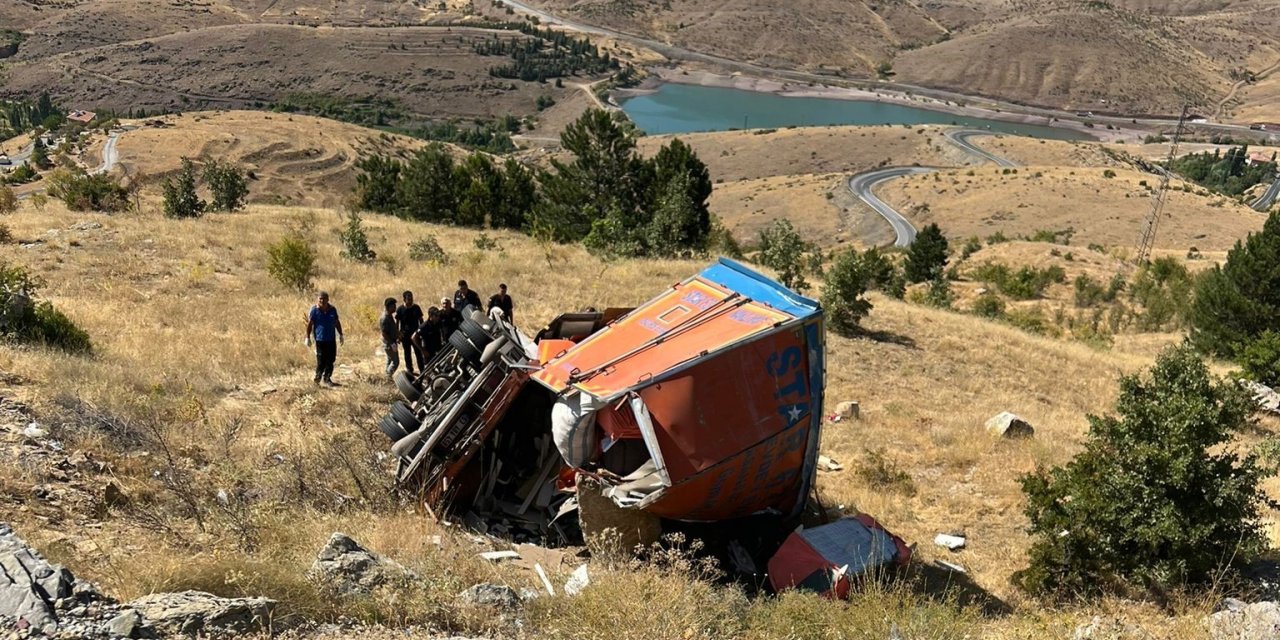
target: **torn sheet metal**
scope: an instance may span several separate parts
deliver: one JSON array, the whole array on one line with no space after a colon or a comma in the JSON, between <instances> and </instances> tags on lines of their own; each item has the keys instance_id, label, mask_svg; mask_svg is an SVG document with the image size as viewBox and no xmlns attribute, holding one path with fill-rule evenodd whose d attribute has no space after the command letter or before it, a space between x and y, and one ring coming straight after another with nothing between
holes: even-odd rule
<instances>
[{"instance_id":1,"label":"torn sheet metal","mask_svg":"<svg viewBox=\"0 0 1280 640\"><path fill-rule=\"evenodd\" d=\"M828 524L801 530L790 535L768 563L769 581L776 592L793 588L812 591L830 598L844 598L848 596L852 579L894 564L905 565L910 561L911 552L902 539L886 530L870 516L860 515Z\"/></svg>"}]
</instances>

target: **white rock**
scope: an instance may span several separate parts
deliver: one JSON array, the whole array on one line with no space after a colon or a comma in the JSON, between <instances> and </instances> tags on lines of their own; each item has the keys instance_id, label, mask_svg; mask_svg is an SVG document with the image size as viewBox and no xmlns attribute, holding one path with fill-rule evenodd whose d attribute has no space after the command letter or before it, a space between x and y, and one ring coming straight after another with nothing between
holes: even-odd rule
<instances>
[{"instance_id":1,"label":"white rock","mask_svg":"<svg viewBox=\"0 0 1280 640\"><path fill-rule=\"evenodd\" d=\"M1033 427L1027 422L1015 414L1005 411L988 420L985 425L988 432L1001 437L1008 438L1031 437L1034 433Z\"/></svg>"}]
</instances>

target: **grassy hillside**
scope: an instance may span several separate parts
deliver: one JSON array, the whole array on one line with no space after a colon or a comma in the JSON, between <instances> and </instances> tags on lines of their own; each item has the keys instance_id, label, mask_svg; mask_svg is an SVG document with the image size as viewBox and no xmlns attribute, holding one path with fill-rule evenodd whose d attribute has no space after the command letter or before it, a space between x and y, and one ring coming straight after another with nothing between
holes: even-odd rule
<instances>
[{"instance_id":1,"label":"grassy hillside","mask_svg":"<svg viewBox=\"0 0 1280 640\"><path fill-rule=\"evenodd\" d=\"M519 235L490 232L503 247L498 256L473 247L474 232L425 226L377 216L366 219L379 263L361 266L339 260L335 234L342 221L333 211L255 206L244 213L170 222L153 213L108 217L69 213L55 204L37 212L28 204L6 221L18 241L35 244L11 255L46 280L48 297L94 337L96 354L85 359L34 349L0 348L0 396L31 403L41 421L70 449L87 451L111 472L87 471L89 495L114 480L130 501L107 509L72 485L54 504L31 493L32 484L62 486L46 467L6 464L1 479L15 503L5 516L34 543L120 596L187 587L281 598L287 612L326 619L340 614L391 622L424 622L509 637L510 621L483 617L454 603L453 595L475 581L498 580L533 587L535 577L476 562L474 544L401 506L386 493L391 477L373 421L395 394L379 371L375 318L380 299L410 287L428 301L463 276L483 293L507 281L530 329L563 310L638 303L701 267L702 261L602 263L576 247L540 246ZM829 426L822 450L847 468L819 476L825 504L869 512L918 546L922 563L941 557L967 568L962 603L935 599L939 585L874 588L849 606L798 596L756 602L693 582L681 570L651 565L634 570L593 566L594 591L580 601L544 597L530 607L525 632L544 637L829 637L832 628L868 630L880 638L892 622L914 637L1060 638L1096 614L1119 615L1164 637L1202 637L1206 602L1179 604L1172 615L1126 603L1048 611L1014 591L1007 579L1022 564L1027 543L1017 476L1040 465L1063 462L1078 448L1089 412L1105 412L1116 394L1116 376L1145 367L1151 355L1109 351L1034 336L976 318L876 297L866 337L828 339L827 403L859 399L864 419ZM329 290L346 323L347 341L339 354L338 389L317 389L310 384L310 352L301 344L302 319L311 295L284 290L265 273L266 246L292 227L303 227L319 248L320 270L314 285ZM364 607L328 601L301 577L315 550L333 530L342 530L437 580L428 591L385 596ZM1000 410L1016 411L1036 425L1035 439L1012 443L987 438L981 424ZM428 233L436 236L453 260L447 267L413 263L405 244ZM206 518L202 533L188 514L181 491L158 479L180 471L199 481L190 495ZM653 604L642 618L616 618L616 597L643 592ZM965 530L971 545L958 555L935 551L929 543L935 533ZM217 487L236 495L233 510L217 508ZM167 443L172 465L156 443Z\"/></svg>"}]
</instances>

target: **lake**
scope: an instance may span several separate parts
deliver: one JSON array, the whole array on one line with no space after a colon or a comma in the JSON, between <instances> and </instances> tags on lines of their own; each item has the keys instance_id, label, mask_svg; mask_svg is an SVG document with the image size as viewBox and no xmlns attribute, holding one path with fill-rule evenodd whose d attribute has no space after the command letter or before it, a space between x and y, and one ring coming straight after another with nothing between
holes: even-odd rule
<instances>
[{"instance_id":1,"label":"lake","mask_svg":"<svg viewBox=\"0 0 1280 640\"><path fill-rule=\"evenodd\" d=\"M915 125L928 124L957 125L1015 135L1058 140L1086 140L1092 137L1074 130L961 116L921 108L881 102L805 97L786 97L770 93L665 82L653 93L626 98L620 101L622 108L636 125L648 134L686 133L749 128L781 128L793 126L860 125Z\"/></svg>"}]
</instances>

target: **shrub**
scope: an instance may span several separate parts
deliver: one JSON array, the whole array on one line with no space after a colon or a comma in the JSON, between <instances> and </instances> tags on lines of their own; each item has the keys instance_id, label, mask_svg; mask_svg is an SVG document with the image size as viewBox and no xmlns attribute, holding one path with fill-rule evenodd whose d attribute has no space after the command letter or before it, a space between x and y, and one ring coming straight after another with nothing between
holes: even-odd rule
<instances>
[{"instance_id":1,"label":"shrub","mask_svg":"<svg viewBox=\"0 0 1280 640\"><path fill-rule=\"evenodd\" d=\"M950 287L950 282L945 278L939 277L928 282L927 287L914 293L912 301L943 309L950 309L954 300Z\"/></svg>"},{"instance_id":2,"label":"shrub","mask_svg":"<svg viewBox=\"0 0 1280 640\"><path fill-rule=\"evenodd\" d=\"M316 273L316 252L308 238L300 231L294 231L268 247L268 272L279 282L286 287L300 291L307 291L311 286L312 280Z\"/></svg>"},{"instance_id":3,"label":"shrub","mask_svg":"<svg viewBox=\"0 0 1280 640\"><path fill-rule=\"evenodd\" d=\"M1245 346L1240 355L1239 360L1244 377L1272 387L1280 386L1280 332L1269 330L1264 332Z\"/></svg>"},{"instance_id":4,"label":"shrub","mask_svg":"<svg viewBox=\"0 0 1280 640\"><path fill-rule=\"evenodd\" d=\"M357 212L353 211L348 214L346 226L339 232L339 240L343 247L339 255L347 259L362 262L373 262L377 256L376 252L370 248L367 235L363 227L362 220Z\"/></svg>"},{"instance_id":5,"label":"shrub","mask_svg":"<svg viewBox=\"0 0 1280 640\"><path fill-rule=\"evenodd\" d=\"M978 251L982 248L982 242L980 238L976 236L972 236L966 240L964 245L962 246L960 258L962 260L966 259Z\"/></svg>"},{"instance_id":6,"label":"shrub","mask_svg":"<svg viewBox=\"0 0 1280 640\"><path fill-rule=\"evenodd\" d=\"M779 280L785 286L800 293L810 288L804 277L806 261L806 253L812 254L814 247L803 240L788 219L778 219L767 229L760 231L759 242L759 250L757 259L761 264L777 271Z\"/></svg>"},{"instance_id":7,"label":"shrub","mask_svg":"<svg viewBox=\"0 0 1280 640\"><path fill-rule=\"evenodd\" d=\"M1183 346L1162 352L1148 377L1124 376L1115 409L1118 416L1088 417L1090 426L1084 450L1066 465L1022 477L1032 541L1028 567L1014 575L1015 582L1033 593L1055 595L1090 595L1132 586L1156 591L1209 581L1226 565L1246 562L1266 544L1259 520L1261 507L1268 503L1258 485L1264 475L1253 455L1243 457L1221 448L1247 425L1248 401L1234 384L1214 378L1192 350Z\"/></svg>"},{"instance_id":8,"label":"shrub","mask_svg":"<svg viewBox=\"0 0 1280 640\"><path fill-rule=\"evenodd\" d=\"M209 186L213 199L210 204L212 209L216 211L232 212L244 208L248 193L248 189L245 171L240 166L211 159L206 162L202 175L202 180Z\"/></svg>"},{"instance_id":9,"label":"shrub","mask_svg":"<svg viewBox=\"0 0 1280 640\"><path fill-rule=\"evenodd\" d=\"M1132 299L1144 307L1143 313L1137 316L1137 326L1142 332L1184 326L1192 305L1193 281L1187 269L1172 257L1162 257L1156 259L1136 275L1130 289Z\"/></svg>"},{"instance_id":10,"label":"shrub","mask_svg":"<svg viewBox=\"0 0 1280 640\"><path fill-rule=\"evenodd\" d=\"M28 273L23 267L0 262L0 338L13 342L41 344L71 352L80 353L89 352L92 347L89 335L47 301L40 300L38 294L41 284L39 280Z\"/></svg>"},{"instance_id":11,"label":"shrub","mask_svg":"<svg viewBox=\"0 0 1280 640\"><path fill-rule=\"evenodd\" d=\"M886 456L883 450L867 450L864 462L856 470L856 475L868 486L873 489L889 491L908 496L915 495L916 489L911 475Z\"/></svg>"},{"instance_id":12,"label":"shrub","mask_svg":"<svg viewBox=\"0 0 1280 640\"><path fill-rule=\"evenodd\" d=\"M450 260L448 255L433 236L427 235L409 243L408 256L412 260L431 263L441 266L449 264Z\"/></svg>"},{"instance_id":13,"label":"shrub","mask_svg":"<svg viewBox=\"0 0 1280 640\"><path fill-rule=\"evenodd\" d=\"M473 246L480 251L491 251L502 252L504 250L500 243L486 233L480 232L473 240Z\"/></svg>"},{"instance_id":14,"label":"shrub","mask_svg":"<svg viewBox=\"0 0 1280 640\"><path fill-rule=\"evenodd\" d=\"M6 224L0 223L0 244L6 244L13 241L13 237L12 232Z\"/></svg>"},{"instance_id":15,"label":"shrub","mask_svg":"<svg viewBox=\"0 0 1280 640\"><path fill-rule=\"evenodd\" d=\"M201 216L206 208L206 204L198 195L196 191L196 180L194 166L190 159L183 157L182 162L182 167L177 176L166 178L162 185L164 203L163 208L165 216L171 218L193 218Z\"/></svg>"},{"instance_id":16,"label":"shrub","mask_svg":"<svg viewBox=\"0 0 1280 640\"><path fill-rule=\"evenodd\" d=\"M904 268L906 279L912 283L924 282L940 278L945 269L947 263L948 245L946 238L936 224L931 223L922 229L917 235L915 240L909 248Z\"/></svg>"},{"instance_id":17,"label":"shrub","mask_svg":"<svg viewBox=\"0 0 1280 640\"><path fill-rule=\"evenodd\" d=\"M0 215L11 214L17 210L18 204L18 200L16 195L12 188L6 185L0 185Z\"/></svg>"},{"instance_id":18,"label":"shrub","mask_svg":"<svg viewBox=\"0 0 1280 640\"><path fill-rule=\"evenodd\" d=\"M866 275L867 289L872 290L878 290L901 300L905 294L906 282L902 271L886 253L877 247L873 247L862 254L861 258L863 271Z\"/></svg>"},{"instance_id":19,"label":"shrub","mask_svg":"<svg viewBox=\"0 0 1280 640\"><path fill-rule=\"evenodd\" d=\"M993 292L987 291L976 298L973 304L973 312L980 316L994 319L998 319L1004 316L1006 306L1002 298Z\"/></svg>"},{"instance_id":20,"label":"shrub","mask_svg":"<svg viewBox=\"0 0 1280 640\"><path fill-rule=\"evenodd\" d=\"M129 209L130 191L105 174L88 175L81 171L57 169L49 177L50 185L48 189L50 194L63 200L69 209L77 211L117 212Z\"/></svg>"},{"instance_id":21,"label":"shrub","mask_svg":"<svg viewBox=\"0 0 1280 640\"><path fill-rule=\"evenodd\" d=\"M848 335L857 330L860 321L873 307L863 296L868 286L868 275L865 265L864 257L855 250L848 250L837 256L826 278L822 291L821 302L831 327L837 334Z\"/></svg>"},{"instance_id":22,"label":"shrub","mask_svg":"<svg viewBox=\"0 0 1280 640\"><path fill-rule=\"evenodd\" d=\"M1103 177L1107 179L1111 179L1115 178L1117 174L1114 170L1110 169L1106 169L1103 173Z\"/></svg>"}]
</instances>

